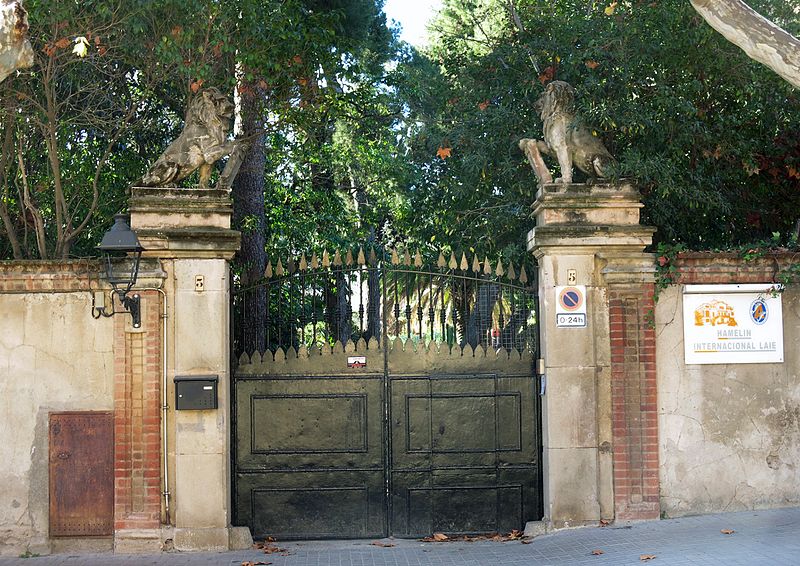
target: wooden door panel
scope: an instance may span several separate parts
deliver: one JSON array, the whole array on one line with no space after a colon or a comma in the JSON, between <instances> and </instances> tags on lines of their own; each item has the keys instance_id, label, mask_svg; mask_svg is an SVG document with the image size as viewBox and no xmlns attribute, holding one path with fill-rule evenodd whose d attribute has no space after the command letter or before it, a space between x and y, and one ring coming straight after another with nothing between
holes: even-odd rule
<instances>
[{"instance_id":1,"label":"wooden door panel","mask_svg":"<svg viewBox=\"0 0 800 566\"><path fill-rule=\"evenodd\" d=\"M111 412L65 412L50 414L49 433L50 446L49 461L50 533L52 537L90 536L104 536L113 534L114 470L113 417Z\"/></svg>"}]
</instances>

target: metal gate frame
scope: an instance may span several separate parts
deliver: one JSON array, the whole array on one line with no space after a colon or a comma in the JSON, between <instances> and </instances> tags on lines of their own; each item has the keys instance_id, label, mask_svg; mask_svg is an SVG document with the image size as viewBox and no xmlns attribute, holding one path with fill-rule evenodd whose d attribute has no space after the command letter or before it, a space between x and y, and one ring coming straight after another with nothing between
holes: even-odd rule
<instances>
[{"instance_id":1,"label":"metal gate frame","mask_svg":"<svg viewBox=\"0 0 800 566\"><path fill-rule=\"evenodd\" d=\"M428 387L428 413L432 424L434 399L471 399L469 403L486 406L490 398L494 413L494 444L498 443L498 381L522 378L528 392L514 397L522 420L522 400L531 419L525 442L534 444L526 454L527 461L500 462L503 449L474 448L467 457L486 473L493 457L496 476L514 469L527 477L528 501L524 520L541 518L541 425L538 377L532 372L539 346L536 295L523 265L518 276L513 264L498 261L495 268L486 258L473 257L471 264L463 253L459 263L452 252L449 263L440 253L436 268L424 268L419 252L412 258L410 252L366 256L362 251L318 255L267 265L264 280L233 293L231 325L233 367L231 385L233 430L232 451L234 524L253 523L253 517L240 512L237 500L248 473L240 462L251 456L239 452L239 425L249 424L253 446L253 414L241 413L251 423L240 423L238 400L243 388L259 382L295 387L308 380L315 392L261 395L274 412L279 398L287 404L337 398L321 389L322 384L358 380L379 380L381 418L380 437L384 492L381 529L302 531L294 529L264 533L281 538L360 538L390 535L414 537L436 531L463 533L510 530L524 525L496 519L492 525L442 520L411 524L410 495L399 497L395 490L398 456L393 446L398 384L423 383ZM427 456L432 491L436 470L444 479L460 466L447 461L449 453L465 454L451 448L434 449L452 427L443 425L437 439L431 425L428 449L416 451ZM494 394L433 393L432 387L484 383L492 382ZM317 498L304 502L298 490L271 488L271 493L294 500L295 508L314 507ZM291 457L272 446L267 450L279 464L275 471L289 470ZM467 486L456 500L470 503ZM495 512L504 504L497 488ZM406 508L405 523L396 514L399 507ZM483 499L487 506L492 500L485 487ZM367 368L358 367L362 356L366 356ZM377 289L380 302L368 298ZM371 524L376 514L366 512ZM433 460L442 461L438 468L432 465ZM264 469L263 462L250 470Z\"/></svg>"}]
</instances>

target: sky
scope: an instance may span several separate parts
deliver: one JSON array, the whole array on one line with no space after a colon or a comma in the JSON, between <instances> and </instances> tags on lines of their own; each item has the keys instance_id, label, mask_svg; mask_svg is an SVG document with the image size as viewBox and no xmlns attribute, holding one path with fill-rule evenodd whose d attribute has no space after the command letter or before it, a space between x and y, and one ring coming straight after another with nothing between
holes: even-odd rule
<instances>
[{"instance_id":1,"label":"sky","mask_svg":"<svg viewBox=\"0 0 800 566\"><path fill-rule=\"evenodd\" d=\"M422 46L426 40L426 24L438 10L441 4L441 0L386 0L384 10L389 21L394 20L401 24L402 28L401 39L415 46Z\"/></svg>"}]
</instances>

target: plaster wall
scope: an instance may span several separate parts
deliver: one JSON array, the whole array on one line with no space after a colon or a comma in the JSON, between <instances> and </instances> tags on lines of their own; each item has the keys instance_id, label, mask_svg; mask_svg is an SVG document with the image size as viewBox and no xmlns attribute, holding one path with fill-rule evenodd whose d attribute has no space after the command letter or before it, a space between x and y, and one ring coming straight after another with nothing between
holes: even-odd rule
<instances>
[{"instance_id":1,"label":"plaster wall","mask_svg":"<svg viewBox=\"0 0 800 566\"><path fill-rule=\"evenodd\" d=\"M111 318L92 319L90 312L91 298L88 292L46 292L0 294L0 463L0 555L18 555L25 552L45 553L50 551L48 536L48 413L56 411L113 410L113 323Z\"/></svg>"},{"instance_id":2,"label":"plaster wall","mask_svg":"<svg viewBox=\"0 0 800 566\"><path fill-rule=\"evenodd\" d=\"M800 505L800 347L800 290L796 285L783 292L784 338L784 364L685 365L684 360L682 303L683 285L674 285L663 291L656 306L657 362L661 504L662 515L670 517L695 514Z\"/></svg>"}]
</instances>

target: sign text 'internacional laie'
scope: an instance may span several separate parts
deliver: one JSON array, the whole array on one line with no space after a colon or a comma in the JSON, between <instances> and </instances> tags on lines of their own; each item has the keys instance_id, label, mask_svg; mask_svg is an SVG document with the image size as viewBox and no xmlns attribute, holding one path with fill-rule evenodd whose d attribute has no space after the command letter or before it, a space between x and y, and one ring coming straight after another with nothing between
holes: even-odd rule
<instances>
[{"instance_id":1,"label":"sign text 'internacional laie'","mask_svg":"<svg viewBox=\"0 0 800 566\"><path fill-rule=\"evenodd\" d=\"M741 284L737 285L686 285L683 296L683 309L685 356L685 364L783 363L784 349L781 295L772 284Z\"/></svg>"}]
</instances>

